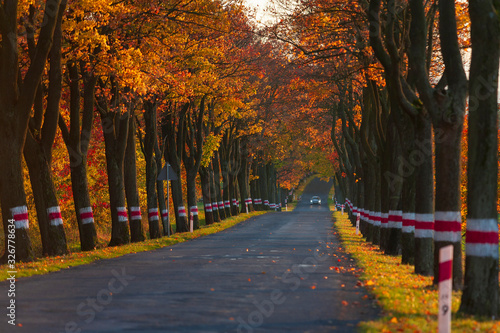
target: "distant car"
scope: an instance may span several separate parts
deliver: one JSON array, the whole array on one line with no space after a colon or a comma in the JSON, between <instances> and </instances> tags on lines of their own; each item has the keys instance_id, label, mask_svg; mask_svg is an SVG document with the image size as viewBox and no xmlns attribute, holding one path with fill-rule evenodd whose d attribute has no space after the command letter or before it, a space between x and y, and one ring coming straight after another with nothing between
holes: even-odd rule
<instances>
[{"instance_id":1,"label":"distant car","mask_svg":"<svg viewBox=\"0 0 500 333\"><path fill-rule=\"evenodd\" d=\"M310 203L311 205L316 204L320 205L321 203L321 198L318 196L314 196L310 199Z\"/></svg>"}]
</instances>

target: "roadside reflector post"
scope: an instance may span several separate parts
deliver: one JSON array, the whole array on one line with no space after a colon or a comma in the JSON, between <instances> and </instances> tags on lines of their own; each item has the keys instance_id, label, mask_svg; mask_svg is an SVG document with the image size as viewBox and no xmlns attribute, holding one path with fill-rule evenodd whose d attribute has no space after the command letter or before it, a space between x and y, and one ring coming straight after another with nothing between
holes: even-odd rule
<instances>
[{"instance_id":1,"label":"roadside reflector post","mask_svg":"<svg viewBox=\"0 0 500 333\"><path fill-rule=\"evenodd\" d=\"M360 213L357 213L356 226L356 235L359 235L360 219Z\"/></svg>"},{"instance_id":2,"label":"roadside reflector post","mask_svg":"<svg viewBox=\"0 0 500 333\"><path fill-rule=\"evenodd\" d=\"M246 214L249 214L248 205L247 201L246 203L245 201Z\"/></svg>"},{"instance_id":3,"label":"roadside reflector post","mask_svg":"<svg viewBox=\"0 0 500 333\"><path fill-rule=\"evenodd\" d=\"M453 245L449 245L439 249L439 303L438 326L438 333L451 333L451 315L452 285L453 259Z\"/></svg>"},{"instance_id":4,"label":"roadside reflector post","mask_svg":"<svg viewBox=\"0 0 500 333\"><path fill-rule=\"evenodd\" d=\"M343 216L344 214L344 204L342 204L341 207L341 212Z\"/></svg>"},{"instance_id":5,"label":"roadside reflector post","mask_svg":"<svg viewBox=\"0 0 500 333\"><path fill-rule=\"evenodd\" d=\"M194 216L193 212L190 212L190 232L193 233L193 216Z\"/></svg>"}]
</instances>

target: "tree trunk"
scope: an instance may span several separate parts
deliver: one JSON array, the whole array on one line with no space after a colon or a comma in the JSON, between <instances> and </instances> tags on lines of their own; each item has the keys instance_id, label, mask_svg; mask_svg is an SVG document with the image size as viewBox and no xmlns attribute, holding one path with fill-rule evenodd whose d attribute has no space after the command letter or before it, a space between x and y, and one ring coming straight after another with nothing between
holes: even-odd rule
<instances>
[{"instance_id":1,"label":"tree trunk","mask_svg":"<svg viewBox=\"0 0 500 333\"><path fill-rule=\"evenodd\" d=\"M468 215L467 217L465 273L464 286L460 308L460 312L468 314L496 318L499 310L498 243L498 214L497 209L498 187L498 104L497 99L500 50L500 24L498 15L500 8L499 2L469 0L469 8L471 23L472 51L469 90L468 163L467 175L468 179L467 198Z\"/></svg>"},{"instance_id":2,"label":"tree trunk","mask_svg":"<svg viewBox=\"0 0 500 333\"><path fill-rule=\"evenodd\" d=\"M248 175L249 168L248 161L248 154L246 145L245 141L241 143L240 156L241 166L238 175L238 182L240 191L241 199L241 213L244 213L248 211L249 212L253 211L252 198L250 197Z\"/></svg>"},{"instance_id":3,"label":"tree trunk","mask_svg":"<svg viewBox=\"0 0 500 333\"><path fill-rule=\"evenodd\" d=\"M124 148L119 147L126 144L126 137L120 140L115 137L114 133L117 126L123 131L126 131L128 137L128 115L119 116L112 112L105 115L101 115L101 121L103 130L105 145L105 151L107 167L108 183L110 202L110 208L112 220L112 226L111 239L108 246L116 246L129 243L130 239L128 224L127 223L128 219L125 204L124 179L123 181L124 169ZM126 134L120 134L123 136Z\"/></svg>"},{"instance_id":4,"label":"tree trunk","mask_svg":"<svg viewBox=\"0 0 500 333\"><path fill-rule=\"evenodd\" d=\"M414 238L415 226L415 183L416 169L419 166L410 157L415 150L414 119L403 113L400 133L401 137L403 154L401 162L404 168L407 173L404 177L402 191L402 239L402 264L414 265L415 242Z\"/></svg>"},{"instance_id":5,"label":"tree trunk","mask_svg":"<svg viewBox=\"0 0 500 333\"><path fill-rule=\"evenodd\" d=\"M388 210L388 218L386 234L385 254L393 255L397 255L401 253L402 221L402 213L400 203L400 199L403 180L405 172L402 168L400 156L400 152L399 137L394 122L389 122L387 133L387 141L385 151L388 165L388 169L383 176L388 186L388 201L389 205Z\"/></svg>"},{"instance_id":6,"label":"tree trunk","mask_svg":"<svg viewBox=\"0 0 500 333\"><path fill-rule=\"evenodd\" d=\"M222 153L223 149L220 149L220 154L221 158L220 162L222 178L222 185L223 183L222 193L224 202L224 206L225 216L228 217L232 216L231 208L231 204L232 198L230 192L229 185L229 181L228 166L229 162L228 159L225 154Z\"/></svg>"},{"instance_id":7,"label":"tree trunk","mask_svg":"<svg viewBox=\"0 0 500 333\"><path fill-rule=\"evenodd\" d=\"M210 193L210 197L212 212L213 221L216 223L221 221L219 213L216 190L214 175L213 162L211 162L209 168L209 177Z\"/></svg>"},{"instance_id":8,"label":"tree trunk","mask_svg":"<svg viewBox=\"0 0 500 333\"><path fill-rule=\"evenodd\" d=\"M25 142L25 159L30 171L30 178L34 194L41 235L42 237L43 253L52 256L62 255L68 252L62 218L52 179L50 167L42 148L29 132Z\"/></svg>"},{"instance_id":9,"label":"tree trunk","mask_svg":"<svg viewBox=\"0 0 500 333\"><path fill-rule=\"evenodd\" d=\"M167 235L172 234L172 228L169 222L170 216L170 203L166 201L164 190L164 185L163 180L156 180L156 191L157 195L159 214L161 214L162 225L163 229L163 236ZM155 151L155 155L156 171L161 170L162 166L162 156L161 151L159 147L158 141L156 138ZM167 179L166 183L168 192L169 190L169 182ZM151 207L155 207L153 203L151 203Z\"/></svg>"},{"instance_id":10,"label":"tree trunk","mask_svg":"<svg viewBox=\"0 0 500 333\"><path fill-rule=\"evenodd\" d=\"M80 84L80 76L78 70L78 66L74 62L68 61L67 68L69 74L70 102L70 123L69 130L61 115L59 115L59 125L70 159L71 184L76 217L78 224L80 235L81 250L86 251L93 250L97 243L97 237L88 186L87 173L87 156L94 117L94 109L96 77L90 72L86 72L82 69L83 91L81 93ZM80 126L80 114L81 94L83 94L83 112L81 116L82 120ZM81 63L81 67L85 68L85 63Z\"/></svg>"},{"instance_id":11,"label":"tree trunk","mask_svg":"<svg viewBox=\"0 0 500 333\"><path fill-rule=\"evenodd\" d=\"M21 170L21 153L23 144L19 142L18 133L15 133L13 125L0 130L0 142L9 142L9 144L0 145L0 156L6 157L0 165L0 196L2 212L3 224L5 235L5 251L1 261L4 262L13 258L8 256L10 249L15 245L15 260L19 262L31 261L34 259L34 255L29 234L29 229L28 210L26 204L26 198L24 190L24 182ZM11 234L15 235L14 241L9 241Z\"/></svg>"},{"instance_id":12,"label":"tree trunk","mask_svg":"<svg viewBox=\"0 0 500 333\"><path fill-rule=\"evenodd\" d=\"M139 196L137 185L136 149L136 128L132 111L129 121L127 144L125 152L124 167L124 179L125 191L129 215L129 219L131 242L139 242L144 240L145 238L142 225L142 220ZM148 210L148 218L151 226L151 220L156 224L154 234L155 237L149 237L154 238L159 237L158 212Z\"/></svg>"},{"instance_id":13,"label":"tree trunk","mask_svg":"<svg viewBox=\"0 0 500 333\"><path fill-rule=\"evenodd\" d=\"M262 209L265 210L269 210L269 201L268 188L267 169L263 161L260 162L258 167L259 173L259 184L262 203Z\"/></svg>"},{"instance_id":14,"label":"tree trunk","mask_svg":"<svg viewBox=\"0 0 500 333\"><path fill-rule=\"evenodd\" d=\"M201 166L199 172L202 191L205 215L205 224L208 225L213 224L214 222L212 211L212 207L210 191L210 186L209 167L205 167Z\"/></svg>"},{"instance_id":15,"label":"tree trunk","mask_svg":"<svg viewBox=\"0 0 500 333\"><path fill-rule=\"evenodd\" d=\"M420 115L416 118L415 127L416 148L414 152L410 153L410 160L414 160L418 166L416 170L415 207L415 273L427 276L433 276L433 258L434 246L433 242L434 234L434 183L433 170L432 147L432 126L429 117Z\"/></svg>"},{"instance_id":16,"label":"tree trunk","mask_svg":"<svg viewBox=\"0 0 500 333\"><path fill-rule=\"evenodd\" d=\"M218 203L218 209L219 217L221 221L225 219L226 218L225 207L225 203L222 195L221 192L220 179L221 181L220 168L220 164L218 151L215 151L214 154L212 161L213 170L214 174L214 189Z\"/></svg>"},{"instance_id":17,"label":"tree trunk","mask_svg":"<svg viewBox=\"0 0 500 333\"><path fill-rule=\"evenodd\" d=\"M462 289L462 265L461 234L460 179L461 167L460 163L462 130L462 125L457 128L452 126L435 127L435 158L436 180L435 224L434 250L434 284L438 284L439 280L439 249L448 245L453 245L453 289L458 290Z\"/></svg>"},{"instance_id":18,"label":"tree trunk","mask_svg":"<svg viewBox=\"0 0 500 333\"><path fill-rule=\"evenodd\" d=\"M145 126L144 145L144 154L146 165L146 182L147 206L149 229L149 234L151 239L160 238L161 236L159 223L159 219L165 209L165 203L159 212L158 205L160 201L157 195L157 176L158 174L157 163L154 157L155 149L157 142L157 127L156 114L157 110L155 102L145 101L144 106L144 114L143 112ZM161 165L161 158L160 160L160 167ZM160 200L164 202L164 199Z\"/></svg>"}]
</instances>

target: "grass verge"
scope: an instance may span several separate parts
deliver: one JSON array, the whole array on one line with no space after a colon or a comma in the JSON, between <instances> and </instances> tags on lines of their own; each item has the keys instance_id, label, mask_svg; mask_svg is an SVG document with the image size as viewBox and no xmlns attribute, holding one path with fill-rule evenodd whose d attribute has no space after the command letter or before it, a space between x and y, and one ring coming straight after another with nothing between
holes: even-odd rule
<instances>
[{"instance_id":1,"label":"grass verge","mask_svg":"<svg viewBox=\"0 0 500 333\"><path fill-rule=\"evenodd\" d=\"M384 312L384 316L378 320L362 322L359 327L361 332L437 332L438 292L436 288L432 287L432 277L426 277L414 274L414 266L401 264L401 258L396 256L387 256L380 251L379 247L365 241L362 236L355 234L355 229L347 218L347 214L342 215L339 211L333 213L336 228L346 251L354 257L363 272L361 278L365 286L377 299ZM500 321L482 320L457 314L460 302L461 292L454 292L452 303L452 332L500 332Z\"/></svg>"},{"instance_id":2,"label":"grass verge","mask_svg":"<svg viewBox=\"0 0 500 333\"><path fill-rule=\"evenodd\" d=\"M264 214L266 212L260 211L247 214L242 214L208 226L203 226L191 233L178 233L174 234L170 237L166 237L134 243L116 247L108 247L85 252L77 252L62 256L43 258L27 263L17 263L15 269L17 271L16 278L47 274L47 273L57 271L74 266L87 264L98 260L118 257L127 254L154 250L200 237L218 232L226 229L246 220L251 217ZM6 280L9 276L8 271L13 271L6 265L0 265L0 281Z\"/></svg>"}]
</instances>

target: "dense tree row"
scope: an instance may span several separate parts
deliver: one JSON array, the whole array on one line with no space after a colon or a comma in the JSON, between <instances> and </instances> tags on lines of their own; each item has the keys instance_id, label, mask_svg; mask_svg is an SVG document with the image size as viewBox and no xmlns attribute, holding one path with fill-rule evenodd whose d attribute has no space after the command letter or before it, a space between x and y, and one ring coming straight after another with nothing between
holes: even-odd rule
<instances>
[{"instance_id":1,"label":"dense tree row","mask_svg":"<svg viewBox=\"0 0 500 333\"><path fill-rule=\"evenodd\" d=\"M0 197L4 236L11 225L15 226L16 259L26 261L34 259L30 227L35 213L43 255L60 255L68 252L66 216L76 221L82 251L94 249L100 243L97 224L110 228L108 244L114 246L170 234L189 230L189 216L193 216L194 229L199 228L198 207L199 191L203 199L206 225L246 211L277 209L284 203L286 191L278 187L278 170L273 159L276 155L265 150L272 140L263 134L266 109L264 104L270 60L278 67L288 62L273 43L262 39L253 33L253 27L241 4L216 1L98 1L90 2L74 0L22 1L5 0L0 3L1 40L0 57L0 112L1 162ZM170 183L176 227L170 229L164 182L157 178L167 162L178 177ZM107 187L106 198L97 200L93 191L96 182ZM70 192L72 207L59 205L60 196L67 197ZM66 183L59 182L58 176L66 171L70 176ZM144 189L139 185L138 176L145 173ZM4 242L4 261L8 256L9 243ZM66 154L62 153L58 140L65 142ZM145 231L141 212L145 213L148 223ZM147 199L141 208L141 195L145 190ZM23 181L28 168L30 187ZM111 221L96 221L96 213Z\"/></svg>"},{"instance_id":2,"label":"dense tree row","mask_svg":"<svg viewBox=\"0 0 500 333\"><path fill-rule=\"evenodd\" d=\"M438 252L441 247L452 244L454 249L453 284L455 289L463 289L461 311L466 313L496 316L498 312L498 128L497 111L499 39L498 1L432 1L412 0L405 2L375 0L346 2L331 0L304 1L292 8L282 1L278 14L286 9L288 13L280 23L269 29L269 34L296 47L295 60L313 69L312 76L329 88L330 98L321 100L323 109L329 111L331 122L331 139L337 155L335 164L336 194L339 201L347 200L353 207L351 217L354 223L358 212L361 216L361 230L367 240L378 245L388 255L402 255L402 263L415 265L415 273L434 276L435 284L439 278ZM461 164L464 145L467 150L467 174ZM461 192L466 193L466 217L462 215ZM465 243L465 281L462 266L463 240ZM464 62L470 57L469 79L467 79Z\"/></svg>"}]
</instances>

